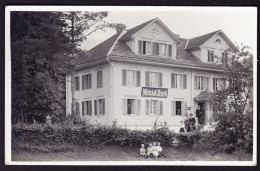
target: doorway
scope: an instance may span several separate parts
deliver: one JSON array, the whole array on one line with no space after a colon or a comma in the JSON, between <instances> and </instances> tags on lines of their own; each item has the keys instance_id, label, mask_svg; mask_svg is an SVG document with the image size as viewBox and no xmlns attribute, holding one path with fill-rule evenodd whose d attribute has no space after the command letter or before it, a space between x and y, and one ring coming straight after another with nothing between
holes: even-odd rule
<instances>
[{"instance_id":1,"label":"doorway","mask_svg":"<svg viewBox=\"0 0 260 171\"><path fill-rule=\"evenodd\" d=\"M205 103L201 102L200 103L199 101L198 106L200 106L200 115L198 117L198 123L202 125L205 124Z\"/></svg>"}]
</instances>

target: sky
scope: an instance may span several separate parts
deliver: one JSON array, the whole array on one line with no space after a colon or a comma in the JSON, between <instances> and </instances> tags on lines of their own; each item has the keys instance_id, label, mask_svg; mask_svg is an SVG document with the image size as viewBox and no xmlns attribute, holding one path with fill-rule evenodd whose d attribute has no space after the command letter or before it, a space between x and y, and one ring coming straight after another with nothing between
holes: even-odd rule
<instances>
[{"instance_id":1,"label":"sky","mask_svg":"<svg viewBox=\"0 0 260 171\"><path fill-rule=\"evenodd\" d=\"M256 17L257 13L256 8L252 7L118 7L112 8L102 8L101 10L109 9L109 14L105 21L113 23L121 23L126 25L126 29L129 29L157 17L174 33L179 35L183 38L191 38L215 31L221 29L230 38L232 42L238 45L244 44L250 46L254 49L256 49L257 25L257 19ZM106 32L100 31L93 34L85 41L81 45L82 49L88 50L115 34L116 32L111 29L107 29ZM100 10L95 8L94 10Z\"/></svg>"}]
</instances>

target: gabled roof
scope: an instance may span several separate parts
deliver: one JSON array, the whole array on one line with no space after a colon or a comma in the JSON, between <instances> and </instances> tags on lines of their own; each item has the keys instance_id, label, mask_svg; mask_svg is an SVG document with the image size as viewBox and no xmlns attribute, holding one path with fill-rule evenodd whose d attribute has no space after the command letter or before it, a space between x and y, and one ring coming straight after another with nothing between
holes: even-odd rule
<instances>
[{"instance_id":1,"label":"gabled roof","mask_svg":"<svg viewBox=\"0 0 260 171\"><path fill-rule=\"evenodd\" d=\"M168 66L173 67L190 68L206 70L219 71L223 71L223 65L215 64L208 64L204 63L197 57L187 50L187 45L195 47L195 45L204 43L219 31L214 32L204 35L188 40L189 39L178 38L179 43L177 47L177 54L175 59L169 58L159 58L155 56L148 56L136 54L127 46L126 41L130 38L136 33L154 21L158 21L162 27L166 27L160 20L156 18L133 28L127 31L125 30L120 33L114 35L98 45L93 48L89 51L90 55L78 58L73 61L76 66L76 69L80 69L86 67L103 63L110 61L118 61L136 63L142 63L154 65ZM177 36L172 33L176 38ZM168 29L167 27L163 29Z\"/></svg>"},{"instance_id":2,"label":"gabled roof","mask_svg":"<svg viewBox=\"0 0 260 171\"><path fill-rule=\"evenodd\" d=\"M188 41L185 49L190 50L192 50L200 48L201 45L203 44L217 33L221 30L218 30L207 34L192 38L193 39L189 39L189 41Z\"/></svg>"},{"instance_id":3,"label":"gabled roof","mask_svg":"<svg viewBox=\"0 0 260 171\"><path fill-rule=\"evenodd\" d=\"M109 51L120 34L121 33L117 33L109 38L103 42L99 44L93 48L89 51L90 55L89 57L80 57L74 60L73 61L75 65L82 64L90 61L95 60L102 58L106 58Z\"/></svg>"},{"instance_id":4,"label":"gabled roof","mask_svg":"<svg viewBox=\"0 0 260 171\"><path fill-rule=\"evenodd\" d=\"M186 45L185 49L190 50L194 50L198 49L210 39L217 34L221 34L221 35L227 42L231 47L234 52L238 52L239 50L233 43L226 35L222 30L219 30L206 34L196 37L193 38L188 40L187 44Z\"/></svg>"},{"instance_id":5,"label":"gabled roof","mask_svg":"<svg viewBox=\"0 0 260 171\"><path fill-rule=\"evenodd\" d=\"M158 23L172 38L178 43L180 43L180 41L176 35L158 18L156 18L151 20L150 20L144 23L132 28L132 29L127 30L126 34L121 37L120 40L121 41L126 41L131 40L132 36L136 34L138 32L145 28L147 26L155 22L159 22Z\"/></svg>"},{"instance_id":6,"label":"gabled roof","mask_svg":"<svg viewBox=\"0 0 260 171\"><path fill-rule=\"evenodd\" d=\"M139 25L128 30L127 29L127 33L119 39L122 41L124 41L131 40L131 36L135 34L137 32L142 29L150 23L156 20L158 18L155 18Z\"/></svg>"}]
</instances>

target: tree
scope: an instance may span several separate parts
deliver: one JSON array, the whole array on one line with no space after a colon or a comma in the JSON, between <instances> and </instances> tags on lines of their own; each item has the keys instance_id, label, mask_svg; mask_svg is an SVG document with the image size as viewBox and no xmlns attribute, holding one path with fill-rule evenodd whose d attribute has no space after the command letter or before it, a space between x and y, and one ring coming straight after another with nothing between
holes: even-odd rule
<instances>
[{"instance_id":1,"label":"tree","mask_svg":"<svg viewBox=\"0 0 260 171\"><path fill-rule=\"evenodd\" d=\"M66 25L66 23L59 19L58 13L46 12L11 12L11 57L12 63L11 67L12 71L12 120L14 122L18 120L25 122L29 122L34 120L43 121L46 115L56 116L64 114L65 98L64 97L65 84L56 75L56 64L60 59L56 56L61 56L67 53L71 49L73 48L68 37L64 34L63 29Z\"/></svg>"},{"instance_id":2,"label":"tree","mask_svg":"<svg viewBox=\"0 0 260 171\"><path fill-rule=\"evenodd\" d=\"M213 117L217 122L216 131L215 129L216 134L219 138L216 143L219 143L220 147L225 149L226 151L231 152L238 148L240 153L243 146L249 153L252 148L252 130L253 126L252 109L252 102L253 72L253 55L251 54L248 46L243 46L238 54L234 54L230 53L227 64L225 65L226 71L223 73L228 84L227 88L216 92L211 96L210 101L213 107Z\"/></svg>"}]
</instances>

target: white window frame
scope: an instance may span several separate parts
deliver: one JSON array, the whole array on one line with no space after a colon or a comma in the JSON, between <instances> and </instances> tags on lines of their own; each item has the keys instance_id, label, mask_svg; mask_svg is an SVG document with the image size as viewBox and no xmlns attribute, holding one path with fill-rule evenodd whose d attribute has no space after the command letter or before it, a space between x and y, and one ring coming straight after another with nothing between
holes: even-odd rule
<instances>
[{"instance_id":1,"label":"white window frame","mask_svg":"<svg viewBox=\"0 0 260 171\"><path fill-rule=\"evenodd\" d=\"M215 61L214 57L215 59L214 50L208 50L208 55L210 54L210 56L208 56L208 61L209 62L214 62Z\"/></svg>"},{"instance_id":2,"label":"white window frame","mask_svg":"<svg viewBox=\"0 0 260 171\"><path fill-rule=\"evenodd\" d=\"M95 102L96 103L96 107L94 106L94 107L95 112L94 110L95 113L93 114L98 115L105 115L105 98L101 99L96 99L94 103L95 106Z\"/></svg>"},{"instance_id":3,"label":"white window frame","mask_svg":"<svg viewBox=\"0 0 260 171\"><path fill-rule=\"evenodd\" d=\"M123 114L128 115L139 115L141 110L141 101L140 99L130 98L125 98L127 99L122 99L122 106ZM131 101L130 104L131 102L131 109L130 114L128 110L129 104L128 102Z\"/></svg>"},{"instance_id":4,"label":"white window frame","mask_svg":"<svg viewBox=\"0 0 260 171\"><path fill-rule=\"evenodd\" d=\"M196 86L193 88L196 90L208 90L209 89L209 85L208 80L209 77L205 76L194 76L194 83L196 80ZM203 86L205 85L205 87ZM205 84L204 83L205 81Z\"/></svg>"},{"instance_id":5,"label":"white window frame","mask_svg":"<svg viewBox=\"0 0 260 171\"><path fill-rule=\"evenodd\" d=\"M148 104L145 105L149 105L147 106L146 107L146 114L152 116L156 116L163 115L163 102L162 100L150 99L145 101L147 102L145 103L147 103L148 100Z\"/></svg>"},{"instance_id":6,"label":"white window frame","mask_svg":"<svg viewBox=\"0 0 260 171\"><path fill-rule=\"evenodd\" d=\"M174 116L185 116L186 112L187 104L187 102L183 100L174 100L172 101L171 102L171 115ZM176 102L181 102L181 115L177 115L176 110Z\"/></svg>"},{"instance_id":7,"label":"white window frame","mask_svg":"<svg viewBox=\"0 0 260 171\"><path fill-rule=\"evenodd\" d=\"M141 47L139 47L139 45L138 44L138 48L140 48L142 49L138 49L138 53L141 53L141 55L154 56L170 57L172 57L174 53L173 50L174 50L173 48L173 44L163 43L151 41L141 40L137 40L141 42ZM158 55L156 54L154 54L154 48L153 50L154 45L152 44L157 43L158 43ZM170 56L169 52L169 48L171 47L171 56ZM144 45L145 47L145 54L144 51Z\"/></svg>"}]
</instances>

